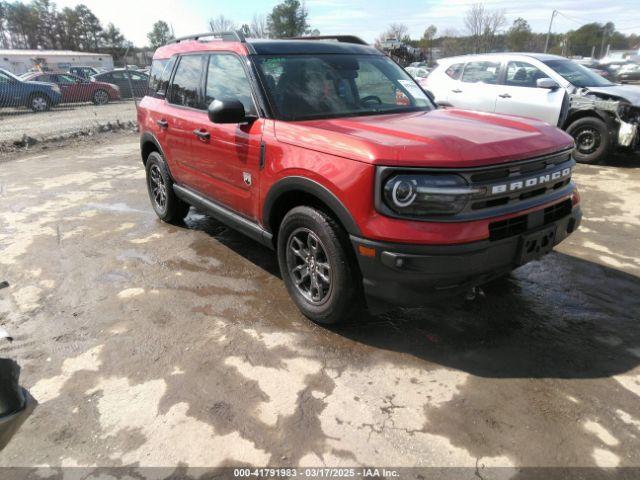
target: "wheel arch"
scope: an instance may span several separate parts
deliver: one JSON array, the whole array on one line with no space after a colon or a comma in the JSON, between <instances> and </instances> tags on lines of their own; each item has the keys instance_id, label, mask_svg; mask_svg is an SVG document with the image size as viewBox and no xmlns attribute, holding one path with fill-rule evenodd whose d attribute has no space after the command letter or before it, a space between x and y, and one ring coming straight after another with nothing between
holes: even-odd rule
<instances>
[{"instance_id":1,"label":"wheel arch","mask_svg":"<svg viewBox=\"0 0 640 480\"><path fill-rule=\"evenodd\" d=\"M140 144L142 161L144 166L146 167L147 158L149 154L155 151L159 153L165 158L166 158L160 144L156 138L151 132L145 132L141 135Z\"/></svg>"},{"instance_id":2,"label":"wheel arch","mask_svg":"<svg viewBox=\"0 0 640 480\"><path fill-rule=\"evenodd\" d=\"M307 205L315 207L334 217L347 232L352 235L360 236L360 229L348 210L337 196L327 188L316 181L300 176L292 176L281 179L271 187L264 201L262 218L265 229L273 234L275 244L280 223L290 209L302 205Z\"/></svg>"},{"instance_id":3,"label":"wheel arch","mask_svg":"<svg viewBox=\"0 0 640 480\"><path fill-rule=\"evenodd\" d=\"M562 128L565 131L575 121L583 118L592 117L596 118L605 122L610 130L613 130L614 124L612 117L605 113L597 110L575 110L573 111L569 111L567 117L563 123Z\"/></svg>"}]
</instances>

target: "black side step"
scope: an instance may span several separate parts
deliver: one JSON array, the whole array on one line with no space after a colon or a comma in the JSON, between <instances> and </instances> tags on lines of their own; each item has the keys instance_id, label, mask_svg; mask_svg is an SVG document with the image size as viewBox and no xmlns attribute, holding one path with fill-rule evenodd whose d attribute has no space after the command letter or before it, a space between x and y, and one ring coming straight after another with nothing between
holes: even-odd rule
<instances>
[{"instance_id":1,"label":"black side step","mask_svg":"<svg viewBox=\"0 0 640 480\"><path fill-rule=\"evenodd\" d=\"M188 188L175 184L173 186L176 195L184 201L203 211L234 229L239 231L256 241L272 249L273 249L273 235L264 229L259 225L215 202Z\"/></svg>"}]
</instances>

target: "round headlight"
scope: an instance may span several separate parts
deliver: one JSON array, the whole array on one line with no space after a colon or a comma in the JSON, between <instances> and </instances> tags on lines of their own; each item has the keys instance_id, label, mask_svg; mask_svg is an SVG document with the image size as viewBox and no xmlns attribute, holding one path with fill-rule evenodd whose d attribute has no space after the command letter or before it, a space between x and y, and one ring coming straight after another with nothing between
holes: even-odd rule
<instances>
[{"instance_id":1,"label":"round headlight","mask_svg":"<svg viewBox=\"0 0 640 480\"><path fill-rule=\"evenodd\" d=\"M454 215L463 210L469 199L477 191L469 187L465 179L459 175L447 174L398 173L387 178L382 185L382 198L387 207L396 214L404 216L417 217L433 215Z\"/></svg>"},{"instance_id":2,"label":"round headlight","mask_svg":"<svg viewBox=\"0 0 640 480\"><path fill-rule=\"evenodd\" d=\"M395 205L402 208L409 206L416 198L416 192L417 182L402 179L398 179L393 183L392 192L392 200Z\"/></svg>"}]
</instances>

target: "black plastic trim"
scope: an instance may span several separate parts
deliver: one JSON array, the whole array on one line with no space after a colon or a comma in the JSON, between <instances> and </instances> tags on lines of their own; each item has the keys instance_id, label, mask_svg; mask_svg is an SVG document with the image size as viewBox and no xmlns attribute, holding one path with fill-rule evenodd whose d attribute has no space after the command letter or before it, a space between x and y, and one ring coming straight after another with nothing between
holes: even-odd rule
<instances>
[{"instance_id":1,"label":"black plastic trim","mask_svg":"<svg viewBox=\"0 0 640 480\"><path fill-rule=\"evenodd\" d=\"M180 185L174 184L173 188L177 196L186 202L204 211L208 214L251 238L268 247L273 249L272 234L265 230L260 225L244 217L192 190L186 187Z\"/></svg>"},{"instance_id":2,"label":"black plastic trim","mask_svg":"<svg viewBox=\"0 0 640 480\"><path fill-rule=\"evenodd\" d=\"M354 235L360 235L360 229L348 210L336 196L330 190L318 183L305 177L296 176L292 176L281 179L272 186L267 195L264 203L263 212L263 221L268 232L272 230L269 220L271 211L277 200L282 195L295 190L304 192L315 196L327 205L338 218L349 234Z\"/></svg>"},{"instance_id":3,"label":"black plastic trim","mask_svg":"<svg viewBox=\"0 0 640 480\"><path fill-rule=\"evenodd\" d=\"M580 206L575 206L569 214L549 224L528 229L520 234L494 241L488 239L463 244L439 245L403 244L371 240L352 235L350 239L355 250L363 280L364 291L368 302L372 299L377 302L409 307L425 305L434 300L462 293L472 287L484 284L492 279L505 274L533 258L522 258L520 254L524 240L531 234L555 227L554 245L559 244L578 228L582 217ZM360 245L375 249L375 257L359 255L357 250Z\"/></svg>"},{"instance_id":4,"label":"black plastic trim","mask_svg":"<svg viewBox=\"0 0 640 480\"><path fill-rule=\"evenodd\" d=\"M157 139L154 134L148 131L146 131L141 134L140 141L140 147L141 155L143 163L145 163L147 159L142 156L143 148L144 144L150 142L154 144L157 148L161 155L166 159L162 148L159 141Z\"/></svg>"}]
</instances>

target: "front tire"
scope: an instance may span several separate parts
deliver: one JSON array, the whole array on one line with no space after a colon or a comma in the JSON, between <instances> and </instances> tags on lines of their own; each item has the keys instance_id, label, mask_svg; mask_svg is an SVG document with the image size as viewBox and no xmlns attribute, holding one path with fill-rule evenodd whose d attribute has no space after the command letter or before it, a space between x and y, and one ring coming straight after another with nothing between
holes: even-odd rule
<instances>
[{"instance_id":1,"label":"front tire","mask_svg":"<svg viewBox=\"0 0 640 480\"><path fill-rule=\"evenodd\" d=\"M153 208L158 217L165 222L174 224L179 223L186 217L189 211L190 205L183 201L175 195L173 188L173 182L166 163L161 155L157 152L151 152L147 158L146 167L146 172L147 186L150 200Z\"/></svg>"},{"instance_id":2,"label":"front tire","mask_svg":"<svg viewBox=\"0 0 640 480\"><path fill-rule=\"evenodd\" d=\"M314 322L327 325L340 323L348 318L350 314L362 305L361 280L359 272L350 251L351 246L345 232L337 222L322 211L306 206L298 206L289 211L285 216L280 226L277 243L280 272L290 295L301 312Z\"/></svg>"},{"instance_id":3,"label":"front tire","mask_svg":"<svg viewBox=\"0 0 640 480\"><path fill-rule=\"evenodd\" d=\"M577 162L589 164L593 164L601 162L609 152L611 145L611 138L609 130L605 122L599 118L595 117L583 117L571 123L567 129L567 133L571 135L575 140L576 146L574 153L574 157Z\"/></svg>"},{"instance_id":4,"label":"front tire","mask_svg":"<svg viewBox=\"0 0 640 480\"><path fill-rule=\"evenodd\" d=\"M48 96L44 94L40 93L36 93L31 95L29 99L29 107L32 111L36 112L40 112L47 111L51 108L51 102Z\"/></svg>"}]
</instances>

